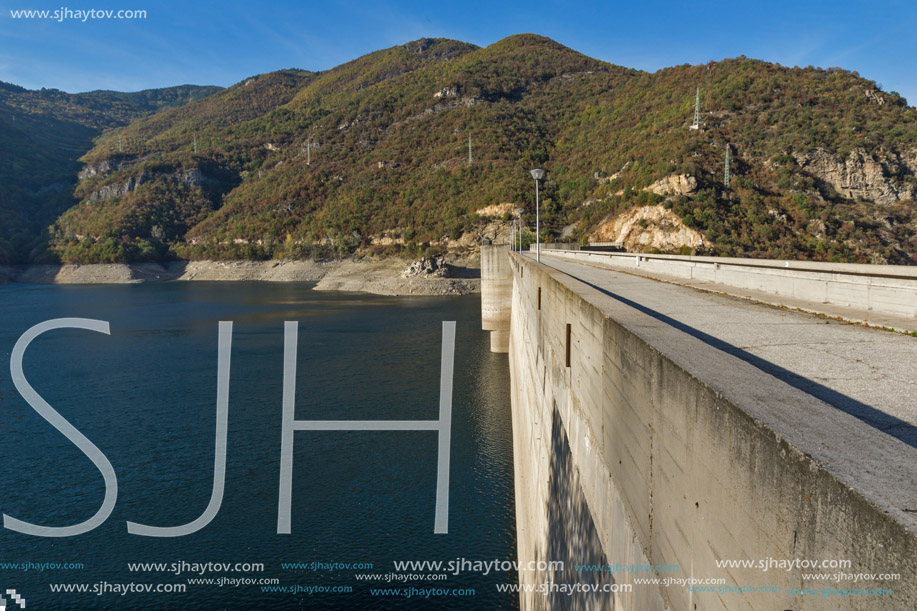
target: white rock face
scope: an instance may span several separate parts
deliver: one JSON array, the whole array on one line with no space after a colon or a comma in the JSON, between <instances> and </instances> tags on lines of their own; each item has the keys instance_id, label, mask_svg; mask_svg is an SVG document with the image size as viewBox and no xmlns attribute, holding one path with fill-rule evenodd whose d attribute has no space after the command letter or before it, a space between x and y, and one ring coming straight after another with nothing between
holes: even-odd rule
<instances>
[{"instance_id":1,"label":"white rock face","mask_svg":"<svg viewBox=\"0 0 917 611\"><path fill-rule=\"evenodd\" d=\"M686 174L673 174L657 181L645 188L644 191L648 191L663 196L688 195L694 192L697 187L697 182L694 177Z\"/></svg>"},{"instance_id":2,"label":"white rock face","mask_svg":"<svg viewBox=\"0 0 917 611\"><path fill-rule=\"evenodd\" d=\"M499 204L495 204L489 205L475 211L478 216L489 218L499 218L508 213L514 215L514 211L518 204L510 203L501 203Z\"/></svg>"},{"instance_id":3,"label":"white rock face","mask_svg":"<svg viewBox=\"0 0 917 611\"><path fill-rule=\"evenodd\" d=\"M699 232L687 227L677 215L661 205L634 208L614 217L607 218L598 225L588 237L591 242L602 242L611 241L622 242L628 252L644 252L656 248L662 251L676 251L685 246L695 249L702 244L702 236Z\"/></svg>"}]
</instances>

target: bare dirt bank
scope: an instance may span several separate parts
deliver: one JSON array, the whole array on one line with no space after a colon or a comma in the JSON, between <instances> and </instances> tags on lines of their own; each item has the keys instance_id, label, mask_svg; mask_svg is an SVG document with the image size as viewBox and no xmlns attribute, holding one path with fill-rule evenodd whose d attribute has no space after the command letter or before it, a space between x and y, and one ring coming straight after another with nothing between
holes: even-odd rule
<instances>
[{"instance_id":1,"label":"bare dirt bank","mask_svg":"<svg viewBox=\"0 0 917 611\"><path fill-rule=\"evenodd\" d=\"M450 277L419 276L401 277L407 265L404 261L390 259L375 261L344 261L326 274L316 286L315 290L338 291L358 291L384 295L456 295L480 292L480 280L478 270L452 267Z\"/></svg>"},{"instance_id":2,"label":"bare dirt bank","mask_svg":"<svg viewBox=\"0 0 917 611\"><path fill-rule=\"evenodd\" d=\"M405 278L400 275L410 262L394 259L381 260L339 261L322 262L316 261L206 261L136 264L42 265L15 267L0 267L0 284L15 282L42 284L125 284L158 281L261 281L284 282L317 282L316 290L330 290L366 292L384 295L451 295L478 292L480 283L476 268L451 267L452 277L433 277L417 276Z\"/></svg>"}]
</instances>

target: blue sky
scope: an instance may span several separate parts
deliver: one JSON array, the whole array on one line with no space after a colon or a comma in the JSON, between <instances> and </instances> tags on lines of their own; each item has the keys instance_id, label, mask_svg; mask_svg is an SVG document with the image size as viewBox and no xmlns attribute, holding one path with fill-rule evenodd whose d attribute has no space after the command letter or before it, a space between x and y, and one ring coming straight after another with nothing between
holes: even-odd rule
<instances>
[{"instance_id":1,"label":"blue sky","mask_svg":"<svg viewBox=\"0 0 917 611\"><path fill-rule=\"evenodd\" d=\"M229 85L254 74L285 68L326 69L372 51L427 36L453 38L485 46L516 32L539 33L595 58L648 71L684 63L700 63L741 55L793 66L841 66L905 95L911 105L917 104L917 1L755 2L670 2L652 1L573 2L551 1L505 2L471 0L399 2L351 0L340 2L228 2L208 4L171 1L127 0L60 0L56 3L25 0L0 0L0 79L31 88L52 87L72 92L99 89L134 90L188 83ZM146 20L13 20L10 11L24 9L146 9Z\"/></svg>"}]
</instances>

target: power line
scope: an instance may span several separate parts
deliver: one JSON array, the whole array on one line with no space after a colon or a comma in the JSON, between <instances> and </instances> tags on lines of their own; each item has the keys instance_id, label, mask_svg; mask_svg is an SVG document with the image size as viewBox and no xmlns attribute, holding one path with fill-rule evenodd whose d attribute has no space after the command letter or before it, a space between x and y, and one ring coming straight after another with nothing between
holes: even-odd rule
<instances>
[{"instance_id":1,"label":"power line","mask_svg":"<svg viewBox=\"0 0 917 611\"><path fill-rule=\"evenodd\" d=\"M700 128L701 115L700 106L700 101L699 86L696 91L695 108L693 123L689 128L695 130L699 130Z\"/></svg>"}]
</instances>

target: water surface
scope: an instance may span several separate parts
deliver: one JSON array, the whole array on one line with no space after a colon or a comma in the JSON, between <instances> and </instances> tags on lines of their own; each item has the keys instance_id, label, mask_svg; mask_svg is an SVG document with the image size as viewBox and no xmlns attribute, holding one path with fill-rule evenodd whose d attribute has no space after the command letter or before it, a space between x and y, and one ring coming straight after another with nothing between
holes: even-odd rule
<instances>
[{"instance_id":1,"label":"water surface","mask_svg":"<svg viewBox=\"0 0 917 611\"><path fill-rule=\"evenodd\" d=\"M2 589L15 588L33 609L320 609L516 608L516 595L497 594L496 584L515 582L515 573L449 575L447 581L357 581L355 574L390 574L395 560L515 560L511 433L506 358L489 352L487 334L480 330L479 297L396 298L312 291L309 284L175 282L116 286L0 286L0 436L5 450L0 459L0 511L20 520L58 527L83 521L96 512L104 493L103 479L89 460L20 398L9 378L9 355L18 337L34 324L58 317L82 317L110 321L111 336L80 330L57 330L41 336L30 345L23 364L30 383L48 402L103 451L115 468L119 486L118 502L112 516L96 530L73 538L38 538L0 529L0 563L79 563L82 570L0 570ZM437 441L435 432L299 432L295 435L292 534L276 535L281 423L283 322L299 321L296 419L438 419L441 322L457 321L451 464L450 533L433 535ZM166 539L128 535L125 521L172 527L195 520L208 504L212 487L217 358L217 325L219 320L233 321L226 491L220 512L209 527L186 537ZM50 584L88 584L131 584L186 584L185 593L52 593ZM128 563L263 563L264 571L209 571L202 575L149 570L130 571ZM352 587L352 593L271 593L256 585L188 584L188 578L277 579L280 586ZM427 599L372 596L369 588L472 588L474 595ZM372 570L284 570L281 564L294 563L372 563Z\"/></svg>"}]
</instances>

